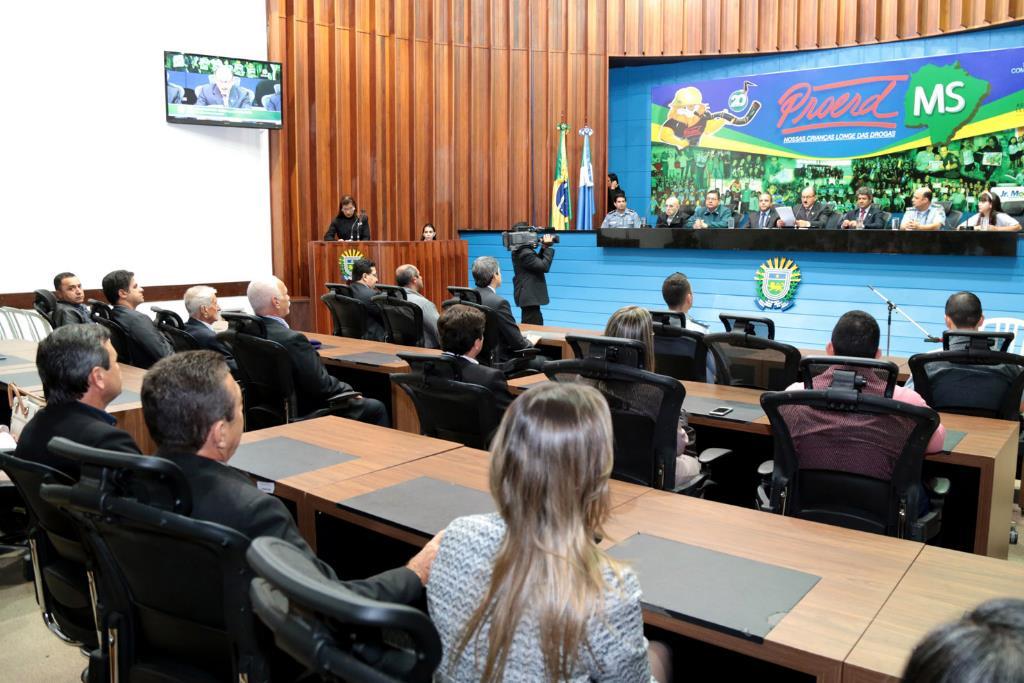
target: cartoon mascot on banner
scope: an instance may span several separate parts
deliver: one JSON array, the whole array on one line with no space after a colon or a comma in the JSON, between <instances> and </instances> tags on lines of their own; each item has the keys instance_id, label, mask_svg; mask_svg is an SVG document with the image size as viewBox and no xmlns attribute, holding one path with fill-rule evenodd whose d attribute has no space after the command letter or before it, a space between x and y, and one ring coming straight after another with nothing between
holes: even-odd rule
<instances>
[{"instance_id":1,"label":"cartoon mascot on banner","mask_svg":"<svg viewBox=\"0 0 1024 683\"><path fill-rule=\"evenodd\" d=\"M761 107L761 103L757 100L751 101L746 114L739 116L727 110L711 112L708 103L702 101L704 97L698 88L690 86L678 89L670 105L668 115L659 132L659 141L672 145L681 150L691 146L699 146L700 140L705 134L712 135L726 125L743 126L751 122ZM729 98L729 108L738 112L748 105L748 88L755 84L744 80L743 88L732 93Z\"/></svg>"}]
</instances>

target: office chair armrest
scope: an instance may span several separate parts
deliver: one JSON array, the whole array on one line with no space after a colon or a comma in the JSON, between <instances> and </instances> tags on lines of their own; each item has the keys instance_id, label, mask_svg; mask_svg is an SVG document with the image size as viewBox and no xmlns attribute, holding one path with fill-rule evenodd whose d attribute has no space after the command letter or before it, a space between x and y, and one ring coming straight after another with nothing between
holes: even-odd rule
<instances>
[{"instance_id":1,"label":"office chair armrest","mask_svg":"<svg viewBox=\"0 0 1024 683\"><path fill-rule=\"evenodd\" d=\"M910 540L922 542L926 542L934 537L939 531L941 527L942 517L942 509L931 509L928 513L919 517L914 524L909 527L909 536Z\"/></svg>"},{"instance_id":2,"label":"office chair armrest","mask_svg":"<svg viewBox=\"0 0 1024 683\"><path fill-rule=\"evenodd\" d=\"M362 394L357 391L351 390L349 391L342 392L327 399L328 408L331 409L347 407L351 402L357 399L362 398Z\"/></svg>"},{"instance_id":3,"label":"office chair armrest","mask_svg":"<svg viewBox=\"0 0 1024 683\"><path fill-rule=\"evenodd\" d=\"M774 470L774 460L769 460L761 463L758 467L758 474L764 477L768 477L772 475Z\"/></svg>"},{"instance_id":4,"label":"office chair armrest","mask_svg":"<svg viewBox=\"0 0 1024 683\"><path fill-rule=\"evenodd\" d=\"M734 452L730 449L718 448L709 448L704 450L699 454L698 459L699 463L703 465L711 463L722 457L730 455Z\"/></svg>"},{"instance_id":5,"label":"office chair armrest","mask_svg":"<svg viewBox=\"0 0 1024 683\"><path fill-rule=\"evenodd\" d=\"M533 358L542 354L541 350L533 346L511 351L513 355L519 358Z\"/></svg>"},{"instance_id":6,"label":"office chair armrest","mask_svg":"<svg viewBox=\"0 0 1024 683\"><path fill-rule=\"evenodd\" d=\"M692 478L684 484L680 486L671 489L672 492L684 495L699 497L706 484L710 483L707 474L702 472Z\"/></svg>"},{"instance_id":7,"label":"office chair armrest","mask_svg":"<svg viewBox=\"0 0 1024 683\"><path fill-rule=\"evenodd\" d=\"M948 478L940 477L933 477L928 479L923 483L930 497L943 497L947 495L950 489L950 481Z\"/></svg>"}]
</instances>

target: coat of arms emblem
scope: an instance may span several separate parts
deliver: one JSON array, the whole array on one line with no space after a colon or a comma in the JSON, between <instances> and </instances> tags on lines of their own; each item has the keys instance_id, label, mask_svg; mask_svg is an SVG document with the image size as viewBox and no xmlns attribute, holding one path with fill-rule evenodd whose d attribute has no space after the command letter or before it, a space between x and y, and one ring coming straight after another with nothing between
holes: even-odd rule
<instances>
[{"instance_id":1,"label":"coat of arms emblem","mask_svg":"<svg viewBox=\"0 0 1024 683\"><path fill-rule=\"evenodd\" d=\"M358 260L367 258L362 253L357 250L347 250L340 255L339 260L339 266L341 275L343 280L351 280L353 264Z\"/></svg>"},{"instance_id":2,"label":"coat of arms emblem","mask_svg":"<svg viewBox=\"0 0 1024 683\"><path fill-rule=\"evenodd\" d=\"M756 291L755 301L761 309L785 310L793 305L796 292L801 279L799 267L792 260L782 257L767 259L758 269L755 275Z\"/></svg>"}]
</instances>

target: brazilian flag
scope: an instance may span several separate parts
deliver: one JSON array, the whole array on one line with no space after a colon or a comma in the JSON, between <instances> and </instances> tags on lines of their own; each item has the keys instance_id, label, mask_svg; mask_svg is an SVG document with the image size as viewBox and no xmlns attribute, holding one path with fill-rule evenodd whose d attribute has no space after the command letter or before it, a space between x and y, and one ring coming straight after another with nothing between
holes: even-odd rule
<instances>
[{"instance_id":1,"label":"brazilian flag","mask_svg":"<svg viewBox=\"0 0 1024 683\"><path fill-rule=\"evenodd\" d=\"M557 127L559 134L559 140L552 194L550 225L557 230L564 230L568 229L571 216L571 204L566 147L566 133L569 129L568 125L562 121Z\"/></svg>"}]
</instances>

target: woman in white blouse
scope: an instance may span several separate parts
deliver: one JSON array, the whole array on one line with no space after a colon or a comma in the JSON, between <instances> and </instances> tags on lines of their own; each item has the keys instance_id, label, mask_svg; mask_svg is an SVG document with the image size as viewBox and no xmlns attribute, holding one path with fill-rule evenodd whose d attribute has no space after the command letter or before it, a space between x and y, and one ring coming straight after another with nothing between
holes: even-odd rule
<instances>
[{"instance_id":1,"label":"woman in white blouse","mask_svg":"<svg viewBox=\"0 0 1024 683\"><path fill-rule=\"evenodd\" d=\"M1001 202L999 196L985 190L979 196L978 213L957 226L957 230L983 230L1012 232L1021 230L1021 225L1015 220L1001 210Z\"/></svg>"}]
</instances>

